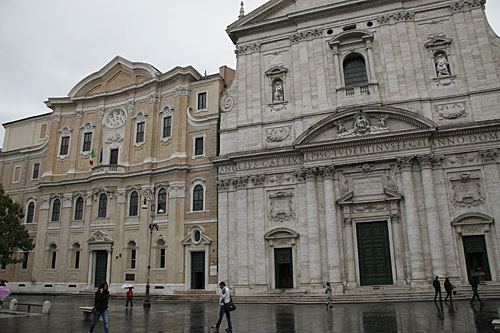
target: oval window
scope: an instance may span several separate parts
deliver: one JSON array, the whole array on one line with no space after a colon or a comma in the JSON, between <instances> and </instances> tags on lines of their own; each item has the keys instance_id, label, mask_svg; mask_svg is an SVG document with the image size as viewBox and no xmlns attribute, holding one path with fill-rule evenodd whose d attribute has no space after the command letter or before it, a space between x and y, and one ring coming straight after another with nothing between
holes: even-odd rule
<instances>
[{"instance_id":1,"label":"oval window","mask_svg":"<svg viewBox=\"0 0 500 333\"><path fill-rule=\"evenodd\" d=\"M193 239L195 243L199 243L201 239L201 232L199 230L195 230L197 231L194 231L193 235Z\"/></svg>"}]
</instances>

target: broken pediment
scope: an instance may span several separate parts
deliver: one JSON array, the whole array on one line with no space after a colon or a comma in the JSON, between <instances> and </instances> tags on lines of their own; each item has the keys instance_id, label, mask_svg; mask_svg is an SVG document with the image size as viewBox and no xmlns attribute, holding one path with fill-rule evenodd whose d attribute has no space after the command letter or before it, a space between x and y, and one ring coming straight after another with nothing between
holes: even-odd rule
<instances>
[{"instance_id":1,"label":"broken pediment","mask_svg":"<svg viewBox=\"0 0 500 333\"><path fill-rule=\"evenodd\" d=\"M160 75L161 73L151 65L145 63L135 62L131 62L121 57L117 56L100 70L88 76L79 82L69 93L69 97L86 96L90 96L122 89L126 87L135 85Z\"/></svg>"},{"instance_id":2,"label":"broken pediment","mask_svg":"<svg viewBox=\"0 0 500 333\"><path fill-rule=\"evenodd\" d=\"M320 121L308 129L298 137L295 143L296 146L315 143L333 143L338 140L344 140L361 139L367 137L400 134L407 134L425 130L431 130L435 128L434 123L430 120L412 112L400 109L393 108L373 107L375 108L357 109L352 109L332 115Z\"/></svg>"}]
</instances>

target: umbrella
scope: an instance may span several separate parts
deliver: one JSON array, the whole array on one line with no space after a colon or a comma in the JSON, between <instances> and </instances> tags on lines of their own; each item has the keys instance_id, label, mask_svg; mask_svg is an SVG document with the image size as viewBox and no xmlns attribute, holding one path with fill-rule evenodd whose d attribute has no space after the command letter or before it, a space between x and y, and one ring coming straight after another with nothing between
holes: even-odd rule
<instances>
[{"instance_id":1,"label":"umbrella","mask_svg":"<svg viewBox=\"0 0 500 333\"><path fill-rule=\"evenodd\" d=\"M135 287L131 284L123 284L121 287L121 288L126 289L130 288L134 288Z\"/></svg>"},{"instance_id":2,"label":"umbrella","mask_svg":"<svg viewBox=\"0 0 500 333\"><path fill-rule=\"evenodd\" d=\"M4 286L0 286L0 300L4 300L8 295L9 297L10 291L10 289L8 287Z\"/></svg>"},{"instance_id":3,"label":"umbrella","mask_svg":"<svg viewBox=\"0 0 500 333\"><path fill-rule=\"evenodd\" d=\"M4 283L8 283L8 281L4 279L0 279L0 283L3 282Z\"/></svg>"}]
</instances>

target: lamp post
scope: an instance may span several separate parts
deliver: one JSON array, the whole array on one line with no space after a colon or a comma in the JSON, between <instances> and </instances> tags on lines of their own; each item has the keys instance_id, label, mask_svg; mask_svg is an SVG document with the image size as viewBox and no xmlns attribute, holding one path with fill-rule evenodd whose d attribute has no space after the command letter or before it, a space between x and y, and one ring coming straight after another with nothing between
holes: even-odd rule
<instances>
[{"instance_id":1,"label":"lamp post","mask_svg":"<svg viewBox=\"0 0 500 333\"><path fill-rule=\"evenodd\" d=\"M150 308L151 304L150 295L150 279L151 261L152 239L153 229L159 230L158 224L154 223L154 219L156 211L155 197L155 192L148 189L143 193L144 199L143 206L142 204L142 209L147 209L147 201L151 202L150 203L150 218L149 228L150 232L149 247L148 258L147 275L147 279L145 295L143 306L145 308ZM158 212L162 214L162 210Z\"/></svg>"}]
</instances>

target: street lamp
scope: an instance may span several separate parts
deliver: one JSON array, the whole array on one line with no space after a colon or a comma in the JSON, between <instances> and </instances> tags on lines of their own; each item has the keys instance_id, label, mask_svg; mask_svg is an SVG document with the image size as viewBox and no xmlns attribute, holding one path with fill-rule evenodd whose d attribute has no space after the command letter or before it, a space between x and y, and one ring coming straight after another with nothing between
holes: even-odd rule
<instances>
[{"instance_id":1,"label":"street lamp","mask_svg":"<svg viewBox=\"0 0 500 333\"><path fill-rule=\"evenodd\" d=\"M154 223L154 219L156 211L155 197L155 192L148 189L143 193L144 199L144 203L143 201L142 209L147 209L147 201L150 201L150 216L151 218L149 226L148 225L150 232L149 247L147 273L147 279L145 296L143 306L145 308L150 308L151 304L150 295L150 272L151 266L150 264L151 260L152 240L153 229L159 230L158 224ZM162 214L164 210L160 209L158 213Z\"/></svg>"}]
</instances>

